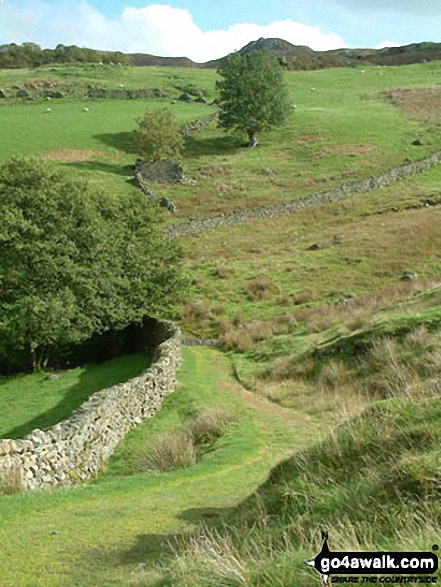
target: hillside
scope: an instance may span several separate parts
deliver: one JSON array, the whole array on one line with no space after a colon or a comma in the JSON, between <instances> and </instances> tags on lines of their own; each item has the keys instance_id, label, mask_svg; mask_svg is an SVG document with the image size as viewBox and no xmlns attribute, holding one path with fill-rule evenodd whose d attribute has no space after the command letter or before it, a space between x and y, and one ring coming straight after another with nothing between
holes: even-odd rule
<instances>
[{"instance_id":1,"label":"hillside","mask_svg":"<svg viewBox=\"0 0 441 587\"><path fill-rule=\"evenodd\" d=\"M315 51L306 46L294 45L282 39L267 39L261 38L248 44L238 51L244 55L254 51L266 49L276 54L282 66L288 70L313 70L338 67L351 67L362 65L398 66L437 60L441 60L441 43L425 42L404 46L379 49L341 49L326 51ZM34 43L24 43L20 46L14 43L0 46L0 69L5 68L37 67L50 64L83 63L95 63L131 65L145 67L218 68L221 58L203 63L197 63L186 57L164 57L141 53L125 54L118 52L99 51L73 46L58 45L54 50L41 48Z\"/></svg>"},{"instance_id":2,"label":"hillside","mask_svg":"<svg viewBox=\"0 0 441 587\"><path fill-rule=\"evenodd\" d=\"M306 587L322 585L320 576L303 564L319 551L322 529L328 531L332 550L427 550L439 543L441 470L440 466L441 298L441 166L440 85L441 61L383 68L362 64L372 53L347 49L330 53L333 60L350 59L359 66L282 72L295 105L285 126L260 135L257 149L245 149L243 137L225 133L213 121L187 137L182 162L188 184L149 183L149 189L177 205L174 214L158 209L168 232L182 247L192 288L174 315L187 338L218 339L217 349L185 345L177 390L166 399L163 410L128 434L93 483L61 490L17 494L1 485L0 545L4 558L0 579L1 587ZM0 71L0 86L9 97L0 102L0 125L6 139L0 145L0 160L16 155L37 155L119 198L136 190L132 171L137 155L132 132L146 108L170 108L180 125L215 114L215 70L201 67L116 67L110 64L59 64L49 67ZM4 434L18 435L31 427L52 425L88 392L80 370L68 370L55 381L45 380L46 373L0 380L0 409ZM307 63L317 53L273 40L272 47ZM192 460L184 461L186 441L195 435L196 422L202 439ZM152 457L168 448L182 460L152 463ZM422 55L438 48L414 46L402 55ZM64 94L49 104L41 93L46 89ZM186 92L206 98L204 102L178 100ZM391 59L402 54L395 49L376 52ZM243 49L249 51L267 44L264 39ZM32 100L15 95L23 89L32 94ZM89 93L89 87L102 89L98 97Z\"/></svg>"}]
</instances>

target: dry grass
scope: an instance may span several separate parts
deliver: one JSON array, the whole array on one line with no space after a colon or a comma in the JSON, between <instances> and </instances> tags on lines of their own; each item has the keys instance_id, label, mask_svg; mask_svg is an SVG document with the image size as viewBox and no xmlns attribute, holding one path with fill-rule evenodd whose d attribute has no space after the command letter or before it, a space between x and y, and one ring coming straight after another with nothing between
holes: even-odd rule
<instances>
[{"instance_id":1,"label":"dry grass","mask_svg":"<svg viewBox=\"0 0 441 587\"><path fill-rule=\"evenodd\" d=\"M4 469L0 471L0 495L10 495L15 494L21 492L22 488L22 475L20 467L12 467L11 469L5 470Z\"/></svg>"},{"instance_id":2,"label":"dry grass","mask_svg":"<svg viewBox=\"0 0 441 587\"><path fill-rule=\"evenodd\" d=\"M258 277L249 282L245 287L245 290L247 294L247 299L251 301L267 301L273 298L274 295L278 293L279 289L273 282L272 280L267 277Z\"/></svg>"},{"instance_id":3,"label":"dry grass","mask_svg":"<svg viewBox=\"0 0 441 587\"><path fill-rule=\"evenodd\" d=\"M285 314L266 321L256 321L249 323L237 317L237 318L231 321L222 321L220 324L220 333L219 340L226 348L244 352L252 348L256 343L276 335L289 332L297 323L296 318L291 314Z\"/></svg>"},{"instance_id":4,"label":"dry grass","mask_svg":"<svg viewBox=\"0 0 441 587\"><path fill-rule=\"evenodd\" d=\"M158 437L153 447L146 451L140 460L140 470L158 473L169 472L178 469L188 468L196 463L196 448L194 444L192 436L187 432L183 430L177 430L172 432L166 433Z\"/></svg>"},{"instance_id":5,"label":"dry grass","mask_svg":"<svg viewBox=\"0 0 441 587\"><path fill-rule=\"evenodd\" d=\"M353 145L349 144L347 145L339 145L324 147L318 151L318 155L322 156L337 155L349 156L364 155L374 153L379 149L374 145Z\"/></svg>"},{"instance_id":6,"label":"dry grass","mask_svg":"<svg viewBox=\"0 0 441 587\"><path fill-rule=\"evenodd\" d=\"M310 308L301 308L292 312L299 322L304 322L306 333L314 333L323 331L333 326L344 323L347 330L352 331L365 327L371 320L373 315L387 308L393 303L422 293L435 286L438 282L425 279L417 279L410 282L400 282L394 286L381 290L373 291L359 297L342 298L338 303L324 306L314 306Z\"/></svg>"},{"instance_id":7,"label":"dry grass","mask_svg":"<svg viewBox=\"0 0 441 587\"><path fill-rule=\"evenodd\" d=\"M69 149L65 149L61 150L57 150L46 152L43 157L48 160L56 161L73 163L74 162L82 162L91 161L97 157L107 157L106 154L99 151L91 150Z\"/></svg>"},{"instance_id":8,"label":"dry grass","mask_svg":"<svg viewBox=\"0 0 441 587\"><path fill-rule=\"evenodd\" d=\"M230 534L219 532L213 529L206 529L197 536L192 536L172 545L175 557L172 573L174 584L186 587L201 585L212 587L223 585L233 585L239 587L249 587L249 571L247 563L238 551Z\"/></svg>"},{"instance_id":9,"label":"dry grass","mask_svg":"<svg viewBox=\"0 0 441 587\"><path fill-rule=\"evenodd\" d=\"M385 92L386 97L401 110L411 119L428 121L433 122L438 122L441 105L441 86L424 88L399 88Z\"/></svg>"},{"instance_id":10,"label":"dry grass","mask_svg":"<svg viewBox=\"0 0 441 587\"><path fill-rule=\"evenodd\" d=\"M139 461L139 470L158 473L163 473L190 467L196 464L200 458L199 447L212 442L223 435L227 425L237 419L235 415L221 408L208 408L203 410L190 420L186 428L179 428L159 436L153 445L145 450Z\"/></svg>"},{"instance_id":11,"label":"dry grass","mask_svg":"<svg viewBox=\"0 0 441 587\"><path fill-rule=\"evenodd\" d=\"M208 408L196 414L198 415L190 422L189 428L189 432L196 446L202 444L208 443L222 436L227 425L236 419L235 415L221 408Z\"/></svg>"}]
</instances>

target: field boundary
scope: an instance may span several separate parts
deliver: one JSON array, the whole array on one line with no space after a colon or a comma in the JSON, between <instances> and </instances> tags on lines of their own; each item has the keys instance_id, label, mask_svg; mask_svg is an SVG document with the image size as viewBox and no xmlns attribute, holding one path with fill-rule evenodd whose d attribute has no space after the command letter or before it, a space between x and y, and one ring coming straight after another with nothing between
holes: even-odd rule
<instances>
[{"instance_id":1,"label":"field boundary","mask_svg":"<svg viewBox=\"0 0 441 587\"><path fill-rule=\"evenodd\" d=\"M154 352L154 363L139 376L126 382L100 391L94 394L65 420L45 430L35 429L21 440L0 439L0 490L31 490L52 487L68 486L88 481L97 474L127 432L137 426L144 420L153 416L161 407L164 397L175 390L177 384L176 372L181 360L181 334L179 328L170 322L156 321L150 336L158 342Z\"/></svg>"},{"instance_id":2,"label":"field boundary","mask_svg":"<svg viewBox=\"0 0 441 587\"><path fill-rule=\"evenodd\" d=\"M409 177L418 173L422 173L436 167L441 161L441 151L437 151L429 156L415 161L403 163L377 175L373 175L363 179L345 183L335 188L310 194L306 196L283 203L263 207L231 212L195 220L176 223L168 229L167 234L169 238L181 237L191 233L229 227L252 221L268 219L301 211L314 206L338 201L357 193L364 193L388 186L398 181Z\"/></svg>"}]
</instances>

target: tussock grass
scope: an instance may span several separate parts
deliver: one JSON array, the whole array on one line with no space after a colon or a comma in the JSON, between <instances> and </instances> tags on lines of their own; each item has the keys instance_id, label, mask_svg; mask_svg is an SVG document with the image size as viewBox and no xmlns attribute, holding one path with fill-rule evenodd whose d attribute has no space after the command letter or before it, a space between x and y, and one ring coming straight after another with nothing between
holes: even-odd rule
<instances>
[{"instance_id":1,"label":"tussock grass","mask_svg":"<svg viewBox=\"0 0 441 587\"><path fill-rule=\"evenodd\" d=\"M245 289L247 296L248 300L253 301L265 301L269 300L279 291L277 286L273 282L270 278L266 277L257 277L247 284L245 285Z\"/></svg>"},{"instance_id":2,"label":"tussock grass","mask_svg":"<svg viewBox=\"0 0 441 587\"><path fill-rule=\"evenodd\" d=\"M152 445L142 451L138 458L138 471L143 472L165 473L194 466L203 456L204 452L203 448L222 436L228 424L236 420L236 416L233 413L219 407L210 407L202 410L189 420L186 427L171 430L157 437Z\"/></svg>"},{"instance_id":3,"label":"tussock grass","mask_svg":"<svg viewBox=\"0 0 441 587\"><path fill-rule=\"evenodd\" d=\"M139 466L139 470L148 472L163 473L186 468L196 464L196 448L190 434L183 430L175 430L167 433L157 438L154 446L148 449L144 456L140 457Z\"/></svg>"},{"instance_id":4,"label":"tussock grass","mask_svg":"<svg viewBox=\"0 0 441 587\"><path fill-rule=\"evenodd\" d=\"M17 466L7 470L0 470L0 496L16 494L21 492L22 488L22 480L21 471Z\"/></svg>"}]
</instances>

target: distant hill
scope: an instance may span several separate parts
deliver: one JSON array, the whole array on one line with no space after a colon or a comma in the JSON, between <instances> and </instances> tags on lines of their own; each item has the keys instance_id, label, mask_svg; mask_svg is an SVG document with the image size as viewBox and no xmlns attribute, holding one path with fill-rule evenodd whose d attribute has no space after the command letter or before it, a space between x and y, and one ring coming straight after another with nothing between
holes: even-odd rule
<instances>
[{"instance_id":1,"label":"distant hill","mask_svg":"<svg viewBox=\"0 0 441 587\"><path fill-rule=\"evenodd\" d=\"M338 67L352 67L356 65L403 65L427 61L441 60L441 43L427 42L380 49L341 49L326 51L315 51L306 46L294 45L282 39L267 39L261 38L248 44L238 52L245 55L259 50L267 49L277 56L282 67L288 70L308 70ZM42 49L34 43L25 43L21 45L13 44L0 46L0 69L11 68L36 67L53 63L109 63L139 66L166 66L197 68L218 68L221 58L204 63L197 63L186 57L163 57L140 53L132 54L124 54L120 52L99 51L73 46L58 45L55 49Z\"/></svg>"},{"instance_id":2,"label":"distant hill","mask_svg":"<svg viewBox=\"0 0 441 587\"><path fill-rule=\"evenodd\" d=\"M326 51L315 51L306 46L298 46L280 39L266 39L262 38L248 44L238 52L242 54L248 54L254 51L266 49L276 54L282 66L289 70L307 70L338 67L352 67L356 65L402 65L427 61L441 60L441 43L431 43L427 42L398 47L394 47L379 49L341 49ZM207 62L203 67L217 67L221 60Z\"/></svg>"}]
</instances>

